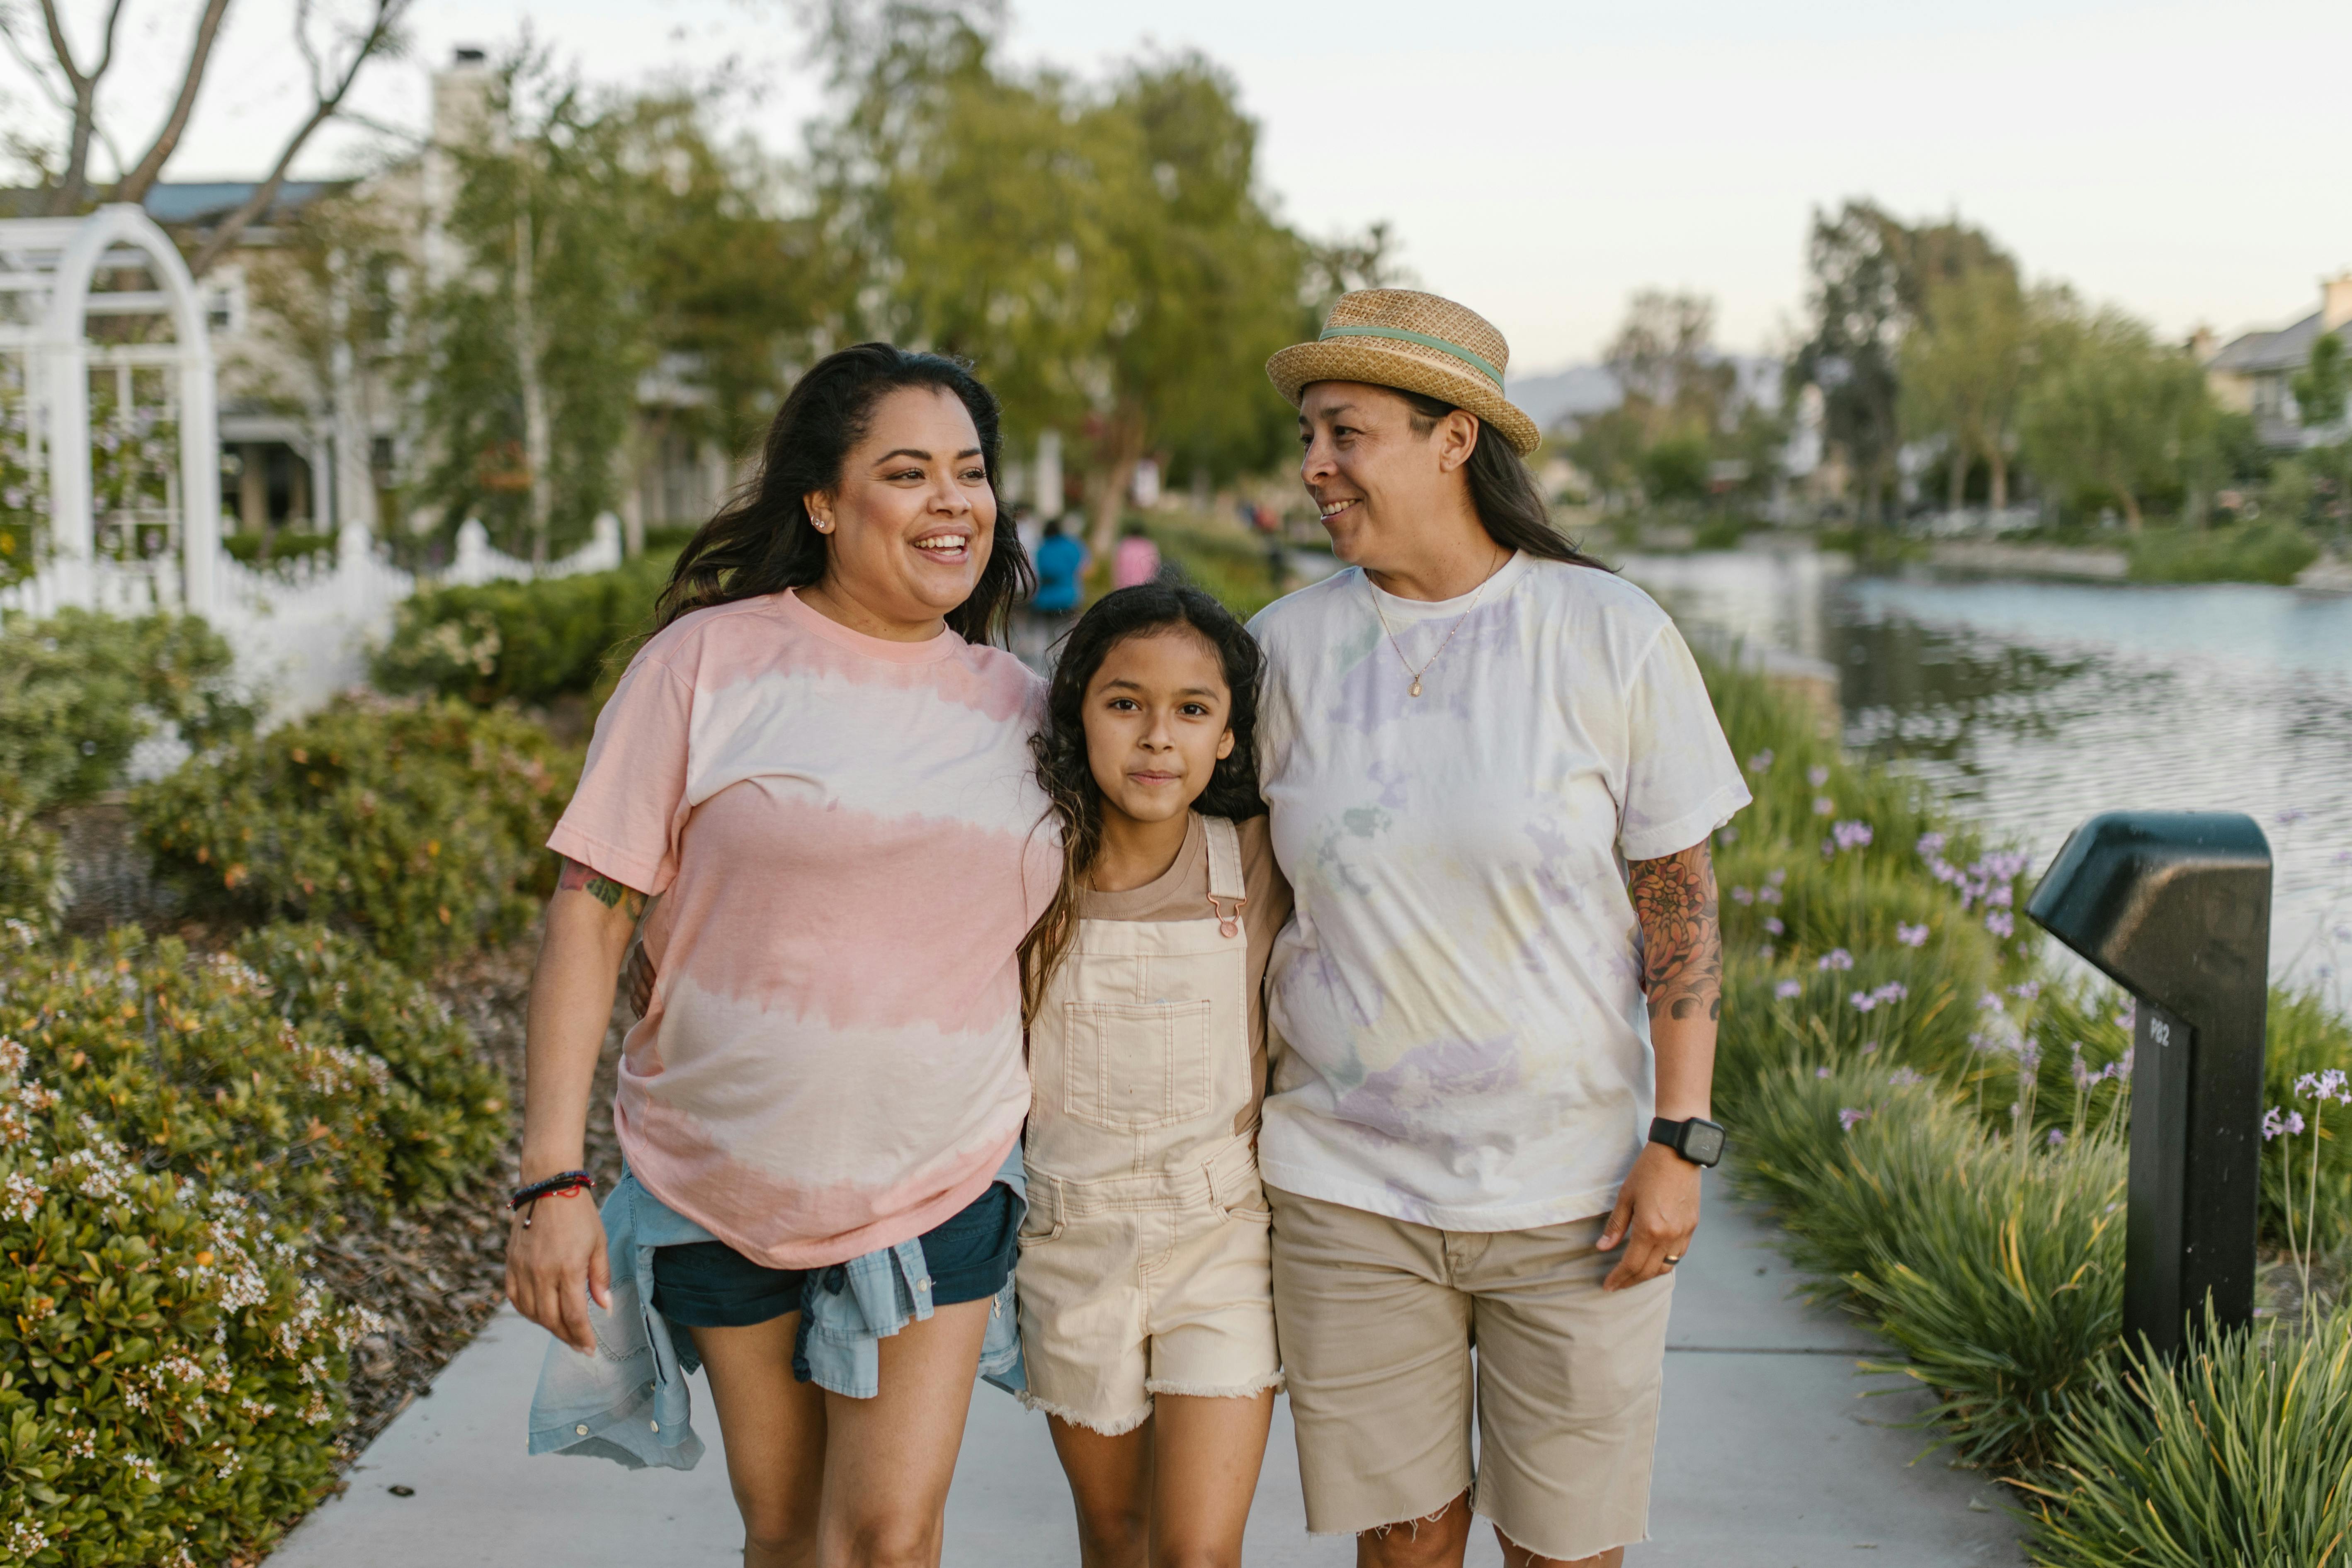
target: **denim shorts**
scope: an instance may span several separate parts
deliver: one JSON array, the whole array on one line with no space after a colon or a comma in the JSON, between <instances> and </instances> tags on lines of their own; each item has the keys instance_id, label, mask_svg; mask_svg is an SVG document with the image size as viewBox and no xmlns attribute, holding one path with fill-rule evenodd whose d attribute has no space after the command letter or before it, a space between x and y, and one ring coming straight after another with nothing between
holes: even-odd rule
<instances>
[{"instance_id":1,"label":"denim shorts","mask_svg":"<svg viewBox=\"0 0 2352 1568\"><path fill-rule=\"evenodd\" d=\"M751 1326L800 1311L809 1270L772 1268L753 1261L723 1243L713 1241L656 1247L653 1256L653 1306L670 1324L684 1328ZM1010 1187L996 1182L978 1199L920 1237L934 1307L992 1298L1003 1288L1013 1267L1023 1206Z\"/></svg>"}]
</instances>

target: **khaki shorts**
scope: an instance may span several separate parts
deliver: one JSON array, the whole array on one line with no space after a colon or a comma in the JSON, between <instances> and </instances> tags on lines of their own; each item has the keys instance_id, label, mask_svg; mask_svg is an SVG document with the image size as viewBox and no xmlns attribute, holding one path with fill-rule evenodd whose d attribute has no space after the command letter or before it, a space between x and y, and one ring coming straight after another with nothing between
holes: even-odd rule
<instances>
[{"instance_id":1,"label":"khaki shorts","mask_svg":"<svg viewBox=\"0 0 2352 1568\"><path fill-rule=\"evenodd\" d=\"M1606 1215L1518 1232L1448 1232L1271 1188L1276 1304L1310 1531L1353 1534L1433 1515L1475 1484L1472 1506L1523 1550L1570 1562L1644 1539L1672 1275L1612 1294L1600 1287L1620 1255L1593 1249ZM1474 1475L1472 1425L1475 1408L1479 1458Z\"/></svg>"},{"instance_id":2,"label":"khaki shorts","mask_svg":"<svg viewBox=\"0 0 2352 1568\"><path fill-rule=\"evenodd\" d=\"M1032 1173L1015 1273L1028 1405L1109 1436L1132 1430L1151 1414L1153 1395L1247 1396L1281 1385L1270 1279L1269 1215L1249 1142L1240 1140L1216 1159L1189 1172L1076 1183Z\"/></svg>"}]
</instances>

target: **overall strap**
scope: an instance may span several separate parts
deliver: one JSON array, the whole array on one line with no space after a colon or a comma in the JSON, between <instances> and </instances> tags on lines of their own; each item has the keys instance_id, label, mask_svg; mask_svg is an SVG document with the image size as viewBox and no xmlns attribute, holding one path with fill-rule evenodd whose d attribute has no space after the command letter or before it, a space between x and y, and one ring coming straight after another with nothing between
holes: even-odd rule
<instances>
[{"instance_id":1,"label":"overall strap","mask_svg":"<svg viewBox=\"0 0 2352 1568\"><path fill-rule=\"evenodd\" d=\"M1217 816L1204 816L1209 862L1209 900L1224 936L1236 935L1238 915L1247 901L1237 829L1232 820Z\"/></svg>"}]
</instances>

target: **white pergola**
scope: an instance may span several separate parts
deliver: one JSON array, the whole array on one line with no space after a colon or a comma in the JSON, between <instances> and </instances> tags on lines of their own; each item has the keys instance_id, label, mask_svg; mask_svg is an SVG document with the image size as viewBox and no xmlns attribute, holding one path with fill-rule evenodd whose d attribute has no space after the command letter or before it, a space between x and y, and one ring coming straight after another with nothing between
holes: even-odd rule
<instances>
[{"instance_id":1,"label":"white pergola","mask_svg":"<svg viewBox=\"0 0 2352 1568\"><path fill-rule=\"evenodd\" d=\"M15 297L0 308L0 355L21 356L31 430L46 458L49 521L45 576L54 581L54 602L97 607L114 598L107 579L123 574L100 556L91 455L91 378L94 372L111 371L118 378L117 409L128 409L136 369L162 369L169 413L177 428L178 461L165 511L178 540L180 567L176 595L160 578L152 584L152 600L209 614L217 598L220 516L215 382L205 306L185 264L168 237L135 205L109 205L81 217L0 220L0 296ZM89 334L92 318L142 316L168 322L169 342L95 342ZM94 289L99 273L142 269L154 287L143 289Z\"/></svg>"}]
</instances>

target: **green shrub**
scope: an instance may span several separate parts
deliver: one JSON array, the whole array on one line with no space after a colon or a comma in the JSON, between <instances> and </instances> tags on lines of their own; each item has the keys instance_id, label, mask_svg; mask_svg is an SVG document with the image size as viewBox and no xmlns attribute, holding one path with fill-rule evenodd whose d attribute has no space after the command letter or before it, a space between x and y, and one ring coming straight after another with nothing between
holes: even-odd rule
<instances>
[{"instance_id":1,"label":"green shrub","mask_svg":"<svg viewBox=\"0 0 2352 1568\"><path fill-rule=\"evenodd\" d=\"M33 819L27 791L14 779L0 774L0 927L19 927L36 935L52 930L64 910L66 890L62 848L58 834Z\"/></svg>"},{"instance_id":2,"label":"green shrub","mask_svg":"<svg viewBox=\"0 0 2352 1568\"><path fill-rule=\"evenodd\" d=\"M219 635L199 617L156 615L131 620L70 607L44 622L12 616L0 623L0 775L15 783L25 808L36 812L84 801L120 784L131 750L163 721L175 722L185 738L200 748L251 729L253 710L236 697L230 684L232 652Z\"/></svg>"},{"instance_id":3,"label":"green shrub","mask_svg":"<svg viewBox=\"0 0 2352 1568\"><path fill-rule=\"evenodd\" d=\"M538 704L562 694L588 692L596 685L611 655L650 628L655 602L669 574L675 553L643 555L617 570L536 582L445 587L418 594L399 606L394 637L374 661L374 681L388 692L433 692L484 705L508 700Z\"/></svg>"},{"instance_id":4,"label":"green shrub","mask_svg":"<svg viewBox=\"0 0 2352 1568\"><path fill-rule=\"evenodd\" d=\"M41 1568L128 1568L246 1561L331 1485L347 1350L369 1325L302 1280L306 1259L236 1195L157 1173L29 1074L26 1045L0 1040L0 1558ZM60 1071L45 1082L70 1089L74 1072Z\"/></svg>"},{"instance_id":5,"label":"green shrub","mask_svg":"<svg viewBox=\"0 0 2352 1568\"><path fill-rule=\"evenodd\" d=\"M250 1194L261 1212L304 1229L335 1227L347 1212L444 1194L487 1166L504 1142L506 1090L500 1074L474 1058L469 1040L418 985L351 941L317 927L271 928L249 935L234 953L198 958L174 939L150 940L135 927L115 927L100 944L26 948L0 961L0 1033L12 1037L66 1113L89 1113L154 1170Z\"/></svg>"},{"instance_id":6,"label":"green shrub","mask_svg":"<svg viewBox=\"0 0 2352 1568\"><path fill-rule=\"evenodd\" d=\"M2135 1362L2100 1369L2094 1397L2079 1399L2055 1428L2055 1469L2028 1487L2040 1500L2040 1527L2031 1547L2033 1562L2053 1568L2198 1568L2224 1563L2252 1568L2341 1568L2352 1549L2352 1309L2347 1307L2302 1333L2283 1326L2208 1334L2181 1362Z\"/></svg>"},{"instance_id":7,"label":"green shrub","mask_svg":"<svg viewBox=\"0 0 2352 1568\"><path fill-rule=\"evenodd\" d=\"M2319 556L2319 546L2311 536L2291 523L2276 522L2200 530L2183 528L2150 529L2129 542L2129 574L2133 580L2154 583L2203 583L2230 581L2286 584Z\"/></svg>"},{"instance_id":8,"label":"green shrub","mask_svg":"<svg viewBox=\"0 0 2352 1568\"><path fill-rule=\"evenodd\" d=\"M332 556L340 544L335 532L312 532L278 529L267 535L260 531L225 534L220 542L226 552L240 563L256 567L286 566L313 556Z\"/></svg>"},{"instance_id":9,"label":"green shrub","mask_svg":"<svg viewBox=\"0 0 2352 1568\"><path fill-rule=\"evenodd\" d=\"M537 726L511 712L441 700L410 706L348 697L303 721L244 742L133 792L132 811L163 873L184 884L198 905L257 923L272 919L316 920L365 935L386 955L414 969L521 933L551 885L556 863L541 847L567 798L579 763Z\"/></svg>"}]
</instances>

